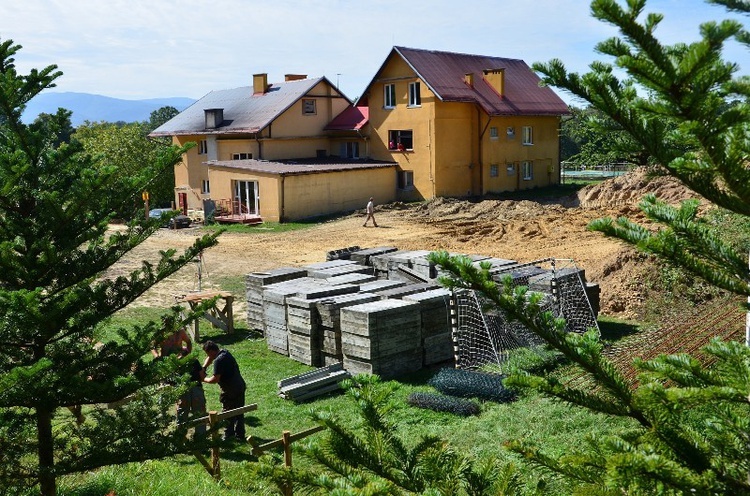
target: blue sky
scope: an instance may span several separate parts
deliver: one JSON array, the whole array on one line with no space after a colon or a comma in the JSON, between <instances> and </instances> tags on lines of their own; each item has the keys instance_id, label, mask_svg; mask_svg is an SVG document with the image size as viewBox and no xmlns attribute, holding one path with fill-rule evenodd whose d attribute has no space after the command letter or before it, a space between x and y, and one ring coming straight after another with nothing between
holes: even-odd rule
<instances>
[{"instance_id":1,"label":"blue sky","mask_svg":"<svg viewBox=\"0 0 750 496\"><path fill-rule=\"evenodd\" d=\"M286 73L326 76L353 100L360 95L394 45L523 59L529 64L559 57L571 71L584 72L592 60L609 60L593 51L596 43L617 33L613 28L590 17L589 0L473 0L464 4L453 0L376 0L366 1L344 0L180 0L0 0L0 40L12 39L24 47L16 58L16 66L21 73L55 63L64 74L53 91L85 92L125 99L176 97L199 98L212 90L252 85L253 73L267 73L270 82L281 81ZM730 18L749 20L698 0L649 0L645 11L662 13L665 17L656 34L666 43L696 41L700 22ZM733 43L727 49L726 58L740 64L742 74L750 74L750 51ZM567 94L557 91L566 101L575 103Z\"/></svg>"}]
</instances>

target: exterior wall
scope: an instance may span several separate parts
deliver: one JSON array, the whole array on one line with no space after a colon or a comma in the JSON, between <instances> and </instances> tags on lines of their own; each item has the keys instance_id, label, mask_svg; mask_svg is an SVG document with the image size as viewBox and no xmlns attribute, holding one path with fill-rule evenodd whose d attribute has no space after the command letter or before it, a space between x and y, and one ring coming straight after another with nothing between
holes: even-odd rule
<instances>
[{"instance_id":1,"label":"exterior wall","mask_svg":"<svg viewBox=\"0 0 750 496\"><path fill-rule=\"evenodd\" d=\"M559 183L559 145L558 132L560 123L558 117L535 117L515 116L513 117L496 117L492 118L482 139L483 193L494 193L535 188ZM523 126L532 126L533 144L524 146L522 136ZM532 162L533 173L531 179L524 179L522 172L522 164L525 160ZM489 128L495 126L499 130L497 139L491 138ZM492 165L497 165L498 175L494 177L491 175ZM511 135L507 134L509 126L515 132Z\"/></svg>"},{"instance_id":2,"label":"exterior wall","mask_svg":"<svg viewBox=\"0 0 750 496\"><path fill-rule=\"evenodd\" d=\"M432 145L434 138L433 124L435 111L435 97L426 85L417 78L413 70L400 58L392 58L390 63L383 68L378 80L371 85L368 97L369 107L369 120L372 131L371 135L370 152L373 159L398 162L398 171L412 171L414 179L413 188L398 190L398 197L402 200L420 200L435 197L435 186L433 180L434 151ZM389 134L393 130L412 130L413 150L398 151L388 150ZM417 107L408 107L408 99L409 83L420 81L421 106ZM394 84L396 92L396 108L385 108L384 91L385 84Z\"/></svg>"},{"instance_id":3,"label":"exterior wall","mask_svg":"<svg viewBox=\"0 0 750 496\"><path fill-rule=\"evenodd\" d=\"M469 104L449 102L439 102L436 109L435 128L435 196L467 196L479 193L479 172L477 151L478 115L476 107Z\"/></svg>"},{"instance_id":4,"label":"exterior wall","mask_svg":"<svg viewBox=\"0 0 750 496\"><path fill-rule=\"evenodd\" d=\"M234 180L258 181L258 191L260 215L264 220L273 221L278 221L280 217L280 176L273 174L251 172L246 172L234 169L212 166L209 171L211 178L211 200L232 199L234 196Z\"/></svg>"},{"instance_id":5,"label":"exterior wall","mask_svg":"<svg viewBox=\"0 0 750 496\"><path fill-rule=\"evenodd\" d=\"M313 88L300 100L296 102L274 120L270 130L270 136L275 139L314 136L323 135L323 130L337 115L345 110L349 105L347 100L322 81ZM303 100L314 100L316 113L312 115L303 113Z\"/></svg>"},{"instance_id":6,"label":"exterior wall","mask_svg":"<svg viewBox=\"0 0 750 496\"><path fill-rule=\"evenodd\" d=\"M274 160L304 158L313 158L317 157L318 150L322 150L328 154L330 144L329 139L318 135L314 137L293 139L267 139L261 141L262 153L260 157L264 160Z\"/></svg>"},{"instance_id":7,"label":"exterior wall","mask_svg":"<svg viewBox=\"0 0 750 496\"><path fill-rule=\"evenodd\" d=\"M217 156L217 160L232 160L233 154L238 153L248 153L252 154L252 158L259 159L259 147L257 141L252 137L236 138L231 138L219 136L217 139L217 145L218 151Z\"/></svg>"},{"instance_id":8,"label":"exterior wall","mask_svg":"<svg viewBox=\"0 0 750 496\"><path fill-rule=\"evenodd\" d=\"M199 147L195 146L182 155L182 160L174 165L175 181L175 193L174 202L175 206L179 205L179 193L187 193L188 208L203 210L203 198L209 195L201 195L202 180L208 180L208 171L205 166L201 166L202 162L207 161L207 155L203 155L199 154ZM189 142L199 142L205 137L201 136L175 136L173 139L173 145L182 146Z\"/></svg>"},{"instance_id":9,"label":"exterior wall","mask_svg":"<svg viewBox=\"0 0 750 496\"><path fill-rule=\"evenodd\" d=\"M233 196L233 181L258 181L260 214L264 221L279 222L283 215L284 222L364 208L370 196L374 196L377 203L387 203L395 200L396 178L392 167L385 167L314 174L307 174L283 176L272 174L252 172L213 166L210 168L212 199L230 198Z\"/></svg>"},{"instance_id":10,"label":"exterior wall","mask_svg":"<svg viewBox=\"0 0 750 496\"><path fill-rule=\"evenodd\" d=\"M442 102L421 82L421 107L407 107L409 83L418 80L413 70L399 57L393 56L388 60L367 94L372 129L370 146L371 158L398 162L398 171L414 171L414 187L411 191L398 190L399 199L406 200L428 199L437 196L452 196L457 197L532 188L557 183L559 179L559 116L531 116L490 117L472 103ZM393 151L388 149L389 130L413 130L413 150ZM394 83L396 91L396 108L385 108L384 86ZM531 126L533 130L533 145L522 145L522 126ZM520 173L524 161L532 162L533 176L528 180ZM490 138L489 127L498 128L498 139ZM510 140L507 136L507 127L514 127L515 135ZM497 176L491 176L492 164L497 166ZM512 164L512 173L508 172L507 166Z\"/></svg>"},{"instance_id":11,"label":"exterior wall","mask_svg":"<svg viewBox=\"0 0 750 496\"><path fill-rule=\"evenodd\" d=\"M376 203L387 203L395 200L396 176L393 167L379 167L381 168L365 169L318 174L293 175L284 177L284 220L296 220L339 212L344 212L364 208L370 196L375 198Z\"/></svg>"}]
</instances>

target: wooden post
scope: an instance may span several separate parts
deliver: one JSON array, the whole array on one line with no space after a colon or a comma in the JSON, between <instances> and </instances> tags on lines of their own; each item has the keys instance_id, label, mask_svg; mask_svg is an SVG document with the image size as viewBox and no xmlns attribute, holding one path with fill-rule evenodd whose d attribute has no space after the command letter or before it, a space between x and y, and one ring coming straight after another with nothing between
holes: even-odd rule
<instances>
[{"instance_id":1,"label":"wooden post","mask_svg":"<svg viewBox=\"0 0 750 496\"><path fill-rule=\"evenodd\" d=\"M291 469L292 465L291 442L291 435L290 431L283 431L282 435L284 451L285 466Z\"/></svg>"},{"instance_id":2,"label":"wooden post","mask_svg":"<svg viewBox=\"0 0 750 496\"><path fill-rule=\"evenodd\" d=\"M750 295L747 299L747 301L748 309L746 313L746 346L750 346ZM749 254L748 263L748 269L750 269L750 256ZM749 479L750 481L750 476Z\"/></svg>"},{"instance_id":3,"label":"wooden post","mask_svg":"<svg viewBox=\"0 0 750 496\"><path fill-rule=\"evenodd\" d=\"M288 469L292 467L291 440L291 435L290 431L283 431L282 436L282 440L283 444L285 465ZM293 496L293 489L291 483L284 486L284 496Z\"/></svg>"},{"instance_id":4,"label":"wooden post","mask_svg":"<svg viewBox=\"0 0 750 496\"><path fill-rule=\"evenodd\" d=\"M211 447L211 457L212 475L216 480L220 479L220 452L218 446ZM209 413L209 427L212 431L212 437L215 445L218 441L219 435L218 429L215 428L218 421L217 417L219 412L213 411L209 412Z\"/></svg>"}]
</instances>

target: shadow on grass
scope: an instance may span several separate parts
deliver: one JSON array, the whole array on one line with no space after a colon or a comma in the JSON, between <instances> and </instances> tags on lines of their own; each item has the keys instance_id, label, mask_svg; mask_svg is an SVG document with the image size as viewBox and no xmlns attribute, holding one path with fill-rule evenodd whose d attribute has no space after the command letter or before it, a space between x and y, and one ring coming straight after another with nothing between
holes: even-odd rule
<instances>
[{"instance_id":1,"label":"shadow on grass","mask_svg":"<svg viewBox=\"0 0 750 496\"><path fill-rule=\"evenodd\" d=\"M236 328L232 334L228 334L218 329L209 328L205 330L201 331L201 335L199 341L199 346L209 340L214 342L221 346L231 345L243 341L248 340L263 339L263 333L257 330L251 330L247 328Z\"/></svg>"},{"instance_id":2,"label":"shadow on grass","mask_svg":"<svg viewBox=\"0 0 750 496\"><path fill-rule=\"evenodd\" d=\"M601 319L598 321L602 340L610 342L615 342L638 333L639 331L639 325L632 322L611 320L609 319Z\"/></svg>"}]
</instances>

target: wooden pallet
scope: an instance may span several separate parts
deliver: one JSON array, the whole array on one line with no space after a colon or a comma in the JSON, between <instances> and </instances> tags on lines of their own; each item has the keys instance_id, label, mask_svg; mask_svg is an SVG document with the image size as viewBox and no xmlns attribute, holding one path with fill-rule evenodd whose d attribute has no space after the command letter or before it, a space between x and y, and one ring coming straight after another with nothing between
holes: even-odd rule
<instances>
[{"instance_id":1,"label":"wooden pallet","mask_svg":"<svg viewBox=\"0 0 750 496\"><path fill-rule=\"evenodd\" d=\"M349 378L350 374L344 369L342 363L336 363L331 365L317 369L313 371L291 377L278 382L280 397L298 402L307 400L340 389L339 383L345 379Z\"/></svg>"}]
</instances>

